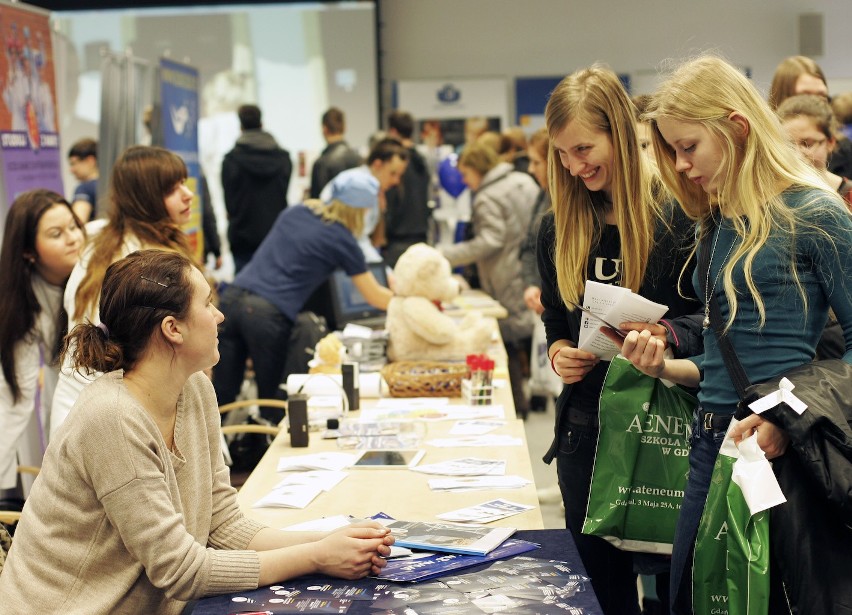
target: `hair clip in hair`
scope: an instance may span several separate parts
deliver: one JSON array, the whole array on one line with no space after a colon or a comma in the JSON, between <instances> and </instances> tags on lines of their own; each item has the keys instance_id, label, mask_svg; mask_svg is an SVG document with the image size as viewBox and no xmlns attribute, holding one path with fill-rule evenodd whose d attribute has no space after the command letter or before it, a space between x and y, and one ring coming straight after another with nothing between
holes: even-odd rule
<instances>
[{"instance_id":1,"label":"hair clip in hair","mask_svg":"<svg viewBox=\"0 0 852 615\"><path fill-rule=\"evenodd\" d=\"M110 336L108 328L104 323L99 323L99 324L95 326L102 331L106 340L109 340L109 336Z\"/></svg>"},{"instance_id":2,"label":"hair clip in hair","mask_svg":"<svg viewBox=\"0 0 852 615\"><path fill-rule=\"evenodd\" d=\"M160 286L165 288L169 288L170 284L168 284L152 279L149 278L143 275L140 275L140 278L146 281L148 281L156 284Z\"/></svg>"}]
</instances>

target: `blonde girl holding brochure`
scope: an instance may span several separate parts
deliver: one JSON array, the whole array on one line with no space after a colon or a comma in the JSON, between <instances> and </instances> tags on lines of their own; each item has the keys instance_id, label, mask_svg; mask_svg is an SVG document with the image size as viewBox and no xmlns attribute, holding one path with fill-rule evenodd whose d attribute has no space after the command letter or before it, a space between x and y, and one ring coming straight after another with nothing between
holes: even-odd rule
<instances>
[{"instance_id":1,"label":"blonde girl holding brochure","mask_svg":"<svg viewBox=\"0 0 852 615\"><path fill-rule=\"evenodd\" d=\"M842 327L845 339L844 361L852 364L852 218L840 197L789 143L776 116L748 79L726 61L708 55L683 64L657 91L645 115L652 124L657 162L663 179L690 217L698 222L702 262L709 262L707 271L696 271L691 281L696 289L706 288L704 302L709 306L711 298L718 303L727 335L751 383L766 382L811 360L831 306ZM665 359L662 344L647 333L630 332L621 351L645 373L690 386L699 386L699 406L692 429L689 476L675 537L672 565L673 606L676 613L693 613L690 597L690 552L705 503L715 459L739 400L726 367L712 326L704 328L704 354L689 360ZM743 437L757 430L757 441L769 459L784 455L789 439L785 431L755 414L738 423L736 436ZM787 612L796 594L780 597L770 613ZM826 578L826 571L810 565L815 577ZM807 607L817 613L815 602Z\"/></svg>"},{"instance_id":2,"label":"blonde girl holding brochure","mask_svg":"<svg viewBox=\"0 0 852 615\"><path fill-rule=\"evenodd\" d=\"M73 367L105 373L83 392L48 447L42 470L27 501L0 579L0 601L6 613L49 612L100 614L125 613L181 614L189 601L210 595L246 590L315 572L352 580L380 572L393 540L388 530L375 522L364 522L329 533L292 533L269 528L245 518L238 506L221 450L220 418L212 385L204 372L219 360L217 330L224 317L212 303L212 291L201 271L184 254L143 249L108 266L100 295L100 324L82 323L71 332L63 353L71 349Z\"/></svg>"},{"instance_id":3,"label":"blonde girl holding brochure","mask_svg":"<svg viewBox=\"0 0 852 615\"><path fill-rule=\"evenodd\" d=\"M548 171L553 213L544 216L538 238L537 257L541 279L543 314L552 369L563 379L564 387L558 400L554 441L544 459L549 464L555 457L567 523L605 613L612 615L639 615L639 606L633 554L617 549L603 539L581 533L587 503L598 434L598 403L608 363L577 347L582 312L573 306L582 305L586 280L619 285L669 308L664 324L612 323L626 330L647 330L684 357L701 351L688 331L695 329L694 320L677 318L697 312L699 305L689 284L678 285L679 275L689 256L689 241L693 234L691 223L668 198L654 168L641 151L635 123L635 108L614 72L596 65L568 76L556 87L546 107L546 121L549 138ZM668 587L665 563L651 570L662 574L657 587Z\"/></svg>"}]
</instances>

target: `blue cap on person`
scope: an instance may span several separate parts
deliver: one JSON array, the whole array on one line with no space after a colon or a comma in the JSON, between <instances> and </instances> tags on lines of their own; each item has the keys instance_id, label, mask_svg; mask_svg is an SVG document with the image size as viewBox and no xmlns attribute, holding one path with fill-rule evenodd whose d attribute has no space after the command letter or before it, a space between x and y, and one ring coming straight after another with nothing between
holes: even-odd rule
<instances>
[{"instance_id":1,"label":"blue cap on person","mask_svg":"<svg viewBox=\"0 0 852 615\"><path fill-rule=\"evenodd\" d=\"M380 184L378 180L367 171L359 168L342 171L332 180L330 200L337 200L351 207L358 208L369 208L377 205Z\"/></svg>"}]
</instances>

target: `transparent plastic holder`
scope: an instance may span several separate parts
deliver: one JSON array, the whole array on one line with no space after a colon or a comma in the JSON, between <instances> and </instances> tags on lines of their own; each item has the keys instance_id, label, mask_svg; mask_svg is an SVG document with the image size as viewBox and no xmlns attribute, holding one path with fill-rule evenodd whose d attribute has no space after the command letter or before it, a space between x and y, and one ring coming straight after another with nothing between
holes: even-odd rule
<instances>
[{"instance_id":1,"label":"transparent plastic holder","mask_svg":"<svg viewBox=\"0 0 852 615\"><path fill-rule=\"evenodd\" d=\"M491 405L493 401L494 388L493 383L478 382L471 379L463 379L461 382L461 390L462 398L467 404L472 406L477 405Z\"/></svg>"}]
</instances>

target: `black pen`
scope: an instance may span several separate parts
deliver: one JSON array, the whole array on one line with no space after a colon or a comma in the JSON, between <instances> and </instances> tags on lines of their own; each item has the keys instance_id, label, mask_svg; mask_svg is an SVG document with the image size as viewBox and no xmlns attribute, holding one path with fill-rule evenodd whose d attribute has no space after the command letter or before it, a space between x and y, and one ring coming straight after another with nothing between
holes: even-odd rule
<instances>
[{"instance_id":1,"label":"black pen","mask_svg":"<svg viewBox=\"0 0 852 615\"><path fill-rule=\"evenodd\" d=\"M618 336L623 339L626 337L627 333L619 328L609 323L600 317L595 314L589 309L577 304L571 303L571 305L599 321L605 326L613 331Z\"/></svg>"}]
</instances>

